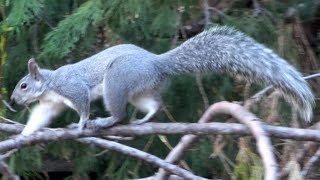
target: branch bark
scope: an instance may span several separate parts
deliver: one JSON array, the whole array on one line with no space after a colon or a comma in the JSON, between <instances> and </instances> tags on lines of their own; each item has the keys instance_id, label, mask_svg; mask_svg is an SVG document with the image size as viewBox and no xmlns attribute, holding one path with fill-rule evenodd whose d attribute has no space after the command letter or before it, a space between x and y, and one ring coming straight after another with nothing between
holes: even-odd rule
<instances>
[{"instance_id":1,"label":"branch bark","mask_svg":"<svg viewBox=\"0 0 320 180\"><path fill-rule=\"evenodd\" d=\"M265 175L264 179L267 180L276 180L278 175L277 176L278 170L278 165L276 161L276 159L273 153L273 149L270 138L269 137L265 130L262 126L263 125L259 118L258 118L253 114L248 111L243 107L237 104L230 103L226 102L221 102L213 105L209 108L212 108L212 112L216 112L218 114L229 114L233 116L234 118L248 126L250 130L254 136L257 142L257 145L258 151L263 161L265 171Z\"/></svg>"},{"instance_id":2,"label":"branch bark","mask_svg":"<svg viewBox=\"0 0 320 180\"><path fill-rule=\"evenodd\" d=\"M87 129L83 131L80 131L76 129L66 129L62 128L56 129L51 129L47 128L37 132L32 135L28 136L17 135L11 139L5 140L0 142L0 150L1 152L23 147L33 144L44 142L87 137L99 137L116 135L119 136L139 136L157 134L176 135L176 134L213 135L221 134L224 135L229 135L246 136L250 135L249 129L243 125L235 123L207 123L203 124L197 123L147 123L140 125L120 125L107 129L101 129L97 130ZM320 131L316 130L303 129L266 125L262 125L263 129L271 136L284 139L291 139L299 141L313 141L320 142ZM20 133L23 128L19 125L0 123L0 131L11 133Z\"/></svg>"},{"instance_id":3,"label":"branch bark","mask_svg":"<svg viewBox=\"0 0 320 180\"><path fill-rule=\"evenodd\" d=\"M313 167L315 163L319 161L320 157L320 148L318 148L316 152L309 160L306 164L304 168L301 173L301 175L305 177L305 179L308 175L308 173L315 167Z\"/></svg>"},{"instance_id":4,"label":"branch bark","mask_svg":"<svg viewBox=\"0 0 320 180\"><path fill-rule=\"evenodd\" d=\"M17 149L12 149L14 150L9 151L6 153L2 155L0 155L0 173L3 175L4 179L10 180L14 180L16 179L16 175L12 172L11 171L8 166L5 162L5 158L6 159L11 156L11 155L17 151Z\"/></svg>"},{"instance_id":5,"label":"branch bark","mask_svg":"<svg viewBox=\"0 0 320 180\"><path fill-rule=\"evenodd\" d=\"M5 179L10 180L14 180L16 179L15 176L10 170L7 164L2 160L0 160L0 171L4 178Z\"/></svg>"}]
</instances>

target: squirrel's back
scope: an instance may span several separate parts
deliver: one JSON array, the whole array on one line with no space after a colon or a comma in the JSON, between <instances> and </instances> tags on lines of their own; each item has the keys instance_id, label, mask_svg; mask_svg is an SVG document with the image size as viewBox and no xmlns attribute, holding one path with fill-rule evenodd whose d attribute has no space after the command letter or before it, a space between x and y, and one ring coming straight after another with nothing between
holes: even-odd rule
<instances>
[{"instance_id":1,"label":"squirrel's back","mask_svg":"<svg viewBox=\"0 0 320 180\"><path fill-rule=\"evenodd\" d=\"M104 75L110 66L114 63L120 60L125 60L123 61L134 59L141 59L141 57L148 55L149 59L155 59L156 55L145 50L139 47L132 44L122 44L113 46L85 59L73 64L68 64L61 67L55 70L52 78L54 78L53 82L65 83L63 82L59 82L59 79L73 79L76 77L80 79L86 83L91 88L95 87L98 84L102 83ZM139 61L135 63L140 63Z\"/></svg>"},{"instance_id":2,"label":"squirrel's back","mask_svg":"<svg viewBox=\"0 0 320 180\"><path fill-rule=\"evenodd\" d=\"M188 40L178 47L161 55L159 65L162 65L163 73L167 74L188 73L211 71L226 73L232 76L239 75L243 76L246 80L254 82L260 82L273 85L276 89L280 90L289 102L298 107L301 114L308 122L312 116L312 108L314 104L314 97L306 82L298 71L297 71L283 59L273 52L272 50L257 42L243 33L232 28L224 27L215 27L203 32Z\"/></svg>"}]
</instances>

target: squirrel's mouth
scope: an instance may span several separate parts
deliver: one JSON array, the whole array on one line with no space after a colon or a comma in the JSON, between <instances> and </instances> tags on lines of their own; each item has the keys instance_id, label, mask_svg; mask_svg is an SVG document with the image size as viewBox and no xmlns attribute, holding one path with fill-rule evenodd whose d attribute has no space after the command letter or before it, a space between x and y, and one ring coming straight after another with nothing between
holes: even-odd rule
<instances>
[{"instance_id":1,"label":"squirrel's mouth","mask_svg":"<svg viewBox=\"0 0 320 180\"><path fill-rule=\"evenodd\" d=\"M22 106L27 106L36 100L33 99L21 98L18 99L20 100L18 100L12 96L10 101L9 104L11 106L19 105Z\"/></svg>"},{"instance_id":2,"label":"squirrel's mouth","mask_svg":"<svg viewBox=\"0 0 320 180\"><path fill-rule=\"evenodd\" d=\"M26 99L28 100L24 100L24 101L20 103L20 105L25 106L27 106L36 101L38 99Z\"/></svg>"},{"instance_id":3,"label":"squirrel's mouth","mask_svg":"<svg viewBox=\"0 0 320 180\"><path fill-rule=\"evenodd\" d=\"M10 105L11 107L15 105L16 104L14 100L12 98L9 103L9 107Z\"/></svg>"},{"instance_id":4,"label":"squirrel's mouth","mask_svg":"<svg viewBox=\"0 0 320 180\"><path fill-rule=\"evenodd\" d=\"M7 108L13 112L17 112L17 109L20 110L23 108L27 107L29 104L30 103L16 101L14 98L11 98L9 103L6 104Z\"/></svg>"}]
</instances>

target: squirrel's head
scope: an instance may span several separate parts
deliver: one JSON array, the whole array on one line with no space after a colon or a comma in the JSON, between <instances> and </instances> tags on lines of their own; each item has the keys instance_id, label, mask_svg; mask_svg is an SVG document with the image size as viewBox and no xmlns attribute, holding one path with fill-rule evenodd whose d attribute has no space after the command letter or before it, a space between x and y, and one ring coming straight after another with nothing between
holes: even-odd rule
<instances>
[{"instance_id":1,"label":"squirrel's head","mask_svg":"<svg viewBox=\"0 0 320 180\"><path fill-rule=\"evenodd\" d=\"M43 88L44 80L44 76L40 73L40 69L38 65L34 59L33 58L28 61L28 66L29 74L22 78L17 84L11 96L11 104L16 103L20 105L27 105L38 100L38 99L43 93L45 88Z\"/></svg>"}]
</instances>

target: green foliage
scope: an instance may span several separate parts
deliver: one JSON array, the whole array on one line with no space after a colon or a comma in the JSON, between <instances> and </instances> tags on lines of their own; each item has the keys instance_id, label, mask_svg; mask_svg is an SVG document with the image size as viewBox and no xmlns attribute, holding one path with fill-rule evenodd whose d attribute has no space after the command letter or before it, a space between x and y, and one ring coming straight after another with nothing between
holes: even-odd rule
<instances>
[{"instance_id":1,"label":"green foliage","mask_svg":"<svg viewBox=\"0 0 320 180\"><path fill-rule=\"evenodd\" d=\"M163 53L172 47L172 43L177 31L177 9L183 9L181 20L181 24L186 30L195 24L200 26L203 14L199 1L189 0L182 1L162 0L145 1L141 0L6 0L7 26L15 31L8 31L5 52L8 54L4 73L4 86L10 95L16 83L27 71L27 62L30 57L40 57L40 66L47 68L54 69L64 64L77 61L94 54L104 48L121 43L133 43L156 53ZM156 168L144 163L137 168L138 160L118 153L109 151L98 156L102 149L68 141L46 143L42 148L35 146L23 149L10 159L10 165L15 172L26 177L38 176L43 160L47 159L68 161L73 163L72 175L66 179L89 179L89 174L94 172L97 176L109 179L125 179L152 176ZM293 0L285 1L271 0L269 1L259 1L265 10L262 14L255 15L253 8L243 1L238 1L225 7L220 7L223 11L221 17L211 10L213 23L233 26L251 36L258 41L278 51L279 47L279 37L286 38L285 46L281 55L289 60L298 60L300 52L292 38L293 34L289 26L278 26L283 22L286 11L291 7L297 8L302 20L311 20L316 11L315 4L317 0ZM182 75L171 79L162 95L164 104L175 119L180 122L196 122L204 111L204 104L195 77L191 75ZM213 150L212 142L205 138L197 145L187 153L186 161L196 174L201 176L230 179L218 157L211 160L210 155ZM238 179L261 179L263 175L261 161L257 154L249 149L237 148L237 142L231 138L227 138L228 145L223 149L227 157L237 165L232 169ZM211 103L223 100L236 101L241 101L243 94L234 88L235 83L230 77L210 73L203 76L202 80L204 89ZM148 152L164 158L169 151L162 141L154 137L141 137L126 143L138 149L145 149L146 143L150 141ZM61 127L78 121L79 117L74 111L68 109L51 127ZM91 118L107 116L101 101L92 104ZM26 121L28 112L26 110L19 114L6 112L9 118L22 122ZM162 122L169 122L168 117L164 112L160 112L155 121ZM173 147L180 137L168 137L168 141ZM184 42L179 35L178 44ZM216 121L225 121L220 116ZM105 39L101 44L97 43L100 39ZM133 108L129 106L130 116ZM260 87L255 86L255 93Z\"/></svg>"},{"instance_id":2,"label":"green foliage","mask_svg":"<svg viewBox=\"0 0 320 180\"><path fill-rule=\"evenodd\" d=\"M76 43L84 36L86 35L87 31L93 24L93 23L97 23L100 19L103 12L102 7L101 0L92 0L88 1L79 7L72 15L68 16L63 20L59 22L58 26L52 31L46 35L45 40L43 47L43 50L40 55L41 58L49 59L60 58L64 57L74 48Z\"/></svg>"},{"instance_id":3,"label":"green foliage","mask_svg":"<svg viewBox=\"0 0 320 180\"><path fill-rule=\"evenodd\" d=\"M260 42L264 44L268 44L270 46L274 46L277 41L277 31L274 30L278 27L276 27L276 23L275 25L270 18L266 16L249 16L246 14L240 14L236 13L238 14L238 18L237 19L231 18L226 18L224 21L225 24L235 27L249 35Z\"/></svg>"},{"instance_id":4,"label":"green foliage","mask_svg":"<svg viewBox=\"0 0 320 180\"><path fill-rule=\"evenodd\" d=\"M261 160L259 156L253 152L248 148L240 148L240 150L238 154L236 159L237 161L237 163L234 169L234 175L238 178L236 179L249 180L262 180L263 178L263 165Z\"/></svg>"},{"instance_id":5,"label":"green foliage","mask_svg":"<svg viewBox=\"0 0 320 180\"><path fill-rule=\"evenodd\" d=\"M10 158L10 164L9 162L10 167L16 174L21 175L28 179L32 179L35 177L40 177L42 162L41 148L38 144L34 146L28 147L21 150L15 154ZM23 163L24 161L29 162L27 163Z\"/></svg>"},{"instance_id":6,"label":"green foliage","mask_svg":"<svg viewBox=\"0 0 320 180\"><path fill-rule=\"evenodd\" d=\"M12 0L10 4L12 5L10 13L7 19L9 26L11 26L15 28L15 30L20 32L22 27L27 25L27 26L31 24L34 18L35 18L41 14L43 7L44 0Z\"/></svg>"},{"instance_id":7,"label":"green foliage","mask_svg":"<svg viewBox=\"0 0 320 180\"><path fill-rule=\"evenodd\" d=\"M173 18L169 18L168 20L168 17L174 17L176 16L175 13L168 5L165 4L158 8L157 7L156 14L157 14L154 19L152 24L151 25L151 31L152 31L157 35L162 36L166 36L173 37L174 33L175 35L176 24L176 20Z\"/></svg>"}]
</instances>

